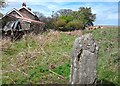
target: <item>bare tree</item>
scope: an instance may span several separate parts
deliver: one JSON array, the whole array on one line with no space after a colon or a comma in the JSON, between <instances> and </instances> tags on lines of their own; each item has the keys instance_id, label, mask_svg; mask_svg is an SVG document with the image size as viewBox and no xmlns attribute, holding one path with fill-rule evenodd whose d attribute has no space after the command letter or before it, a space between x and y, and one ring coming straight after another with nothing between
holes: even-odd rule
<instances>
[{"instance_id":1,"label":"bare tree","mask_svg":"<svg viewBox=\"0 0 120 86\"><path fill-rule=\"evenodd\" d=\"M0 8L5 7L7 3L6 0L0 0Z\"/></svg>"},{"instance_id":2,"label":"bare tree","mask_svg":"<svg viewBox=\"0 0 120 86\"><path fill-rule=\"evenodd\" d=\"M40 20L42 21L46 18L43 13L38 12L34 12L34 13L39 19Z\"/></svg>"}]
</instances>

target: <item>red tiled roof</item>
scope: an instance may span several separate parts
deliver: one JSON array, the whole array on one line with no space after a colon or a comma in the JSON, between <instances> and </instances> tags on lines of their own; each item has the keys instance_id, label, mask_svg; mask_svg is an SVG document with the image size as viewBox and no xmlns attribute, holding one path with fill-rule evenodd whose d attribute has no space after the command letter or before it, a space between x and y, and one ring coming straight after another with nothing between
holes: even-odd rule
<instances>
[{"instance_id":1,"label":"red tiled roof","mask_svg":"<svg viewBox=\"0 0 120 86\"><path fill-rule=\"evenodd\" d=\"M39 21L33 20L29 18L16 16L16 18L17 18L27 21L36 23L43 24L45 23Z\"/></svg>"}]
</instances>

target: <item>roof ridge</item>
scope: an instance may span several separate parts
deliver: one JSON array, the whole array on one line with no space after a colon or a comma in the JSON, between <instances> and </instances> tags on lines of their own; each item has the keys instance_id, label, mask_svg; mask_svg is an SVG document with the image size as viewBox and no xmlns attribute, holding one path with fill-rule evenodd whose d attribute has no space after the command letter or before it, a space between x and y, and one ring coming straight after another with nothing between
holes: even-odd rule
<instances>
[{"instance_id":1,"label":"roof ridge","mask_svg":"<svg viewBox=\"0 0 120 86\"><path fill-rule=\"evenodd\" d=\"M13 9L6 13L6 15L10 14L11 12L15 11L22 17L23 17L21 13L19 13L19 11L15 8L13 8Z\"/></svg>"},{"instance_id":2,"label":"roof ridge","mask_svg":"<svg viewBox=\"0 0 120 86\"><path fill-rule=\"evenodd\" d=\"M25 6L21 6L23 7L19 8L19 11L24 8L33 15L35 16L35 14L26 7Z\"/></svg>"}]
</instances>

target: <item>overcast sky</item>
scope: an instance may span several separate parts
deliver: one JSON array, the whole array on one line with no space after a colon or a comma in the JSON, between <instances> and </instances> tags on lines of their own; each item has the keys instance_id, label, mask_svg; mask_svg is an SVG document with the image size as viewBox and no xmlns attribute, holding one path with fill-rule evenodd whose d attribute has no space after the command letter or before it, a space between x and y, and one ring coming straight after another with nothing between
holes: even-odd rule
<instances>
[{"instance_id":1,"label":"overcast sky","mask_svg":"<svg viewBox=\"0 0 120 86\"><path fill-rule=\"evenodd\" d=\"M96 21L93 23L96 25L118 25L118 0L104 0L104 3L103 0L96 0L96 3L95 0L86 0L82 1L78 0L52 0L48 1L50 0L9 0L7 1L8 3L7 7L3 9L4 8L0 9L0 13L1 12L4 14L14 8L18 9L19 8L20 8L22 3L25 1L27 5L28 8L29 6L32 10L33 11L37 11L42 13L46 16L50 16L52 13L52 11L56 11L60 9L67 9L78 10L79 7L90 7L92 8L92 12L96 14Z\"/></svg>"}]
</instances>

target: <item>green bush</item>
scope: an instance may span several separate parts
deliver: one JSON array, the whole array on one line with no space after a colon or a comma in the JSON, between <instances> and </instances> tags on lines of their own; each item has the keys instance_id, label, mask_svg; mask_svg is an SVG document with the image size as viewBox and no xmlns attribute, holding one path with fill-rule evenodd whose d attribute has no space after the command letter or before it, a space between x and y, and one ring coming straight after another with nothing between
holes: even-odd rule
<instances>
[{"instance_id":1,"label":"green bush","mask_svg":"<svg viewBox=\"0 0 120 86\"><path fill-rule=\"evenodd\" d=\"M56 21L55 20L54 24L57 30L58 29L61 27L65 27L66 23L66 20L62 19L60 19Z\"/></svg>"},{"instance_id":2,"label":"green bush","mask_svg":"<svg viewBox=\"0 0 120 86\"><path fill-rule=\"evenodd\" d=\"M70 28L79 29L83 29L83 23L82 25L81 21L77 20L76 20L69 22L66 26L66 28Z\"/></svg>"},{"instance_id":3,"label":"green bush","mask_svg":"<svg viewBox=\"0 0 120 86\"><path fill-rule=\"evenodd\" d=\"M73 16L69 15L65 16L67 15L63 16L61 16L58 18L66 20L67 23L73 20L75 18Z\"/></svg>"}]
</instances>

